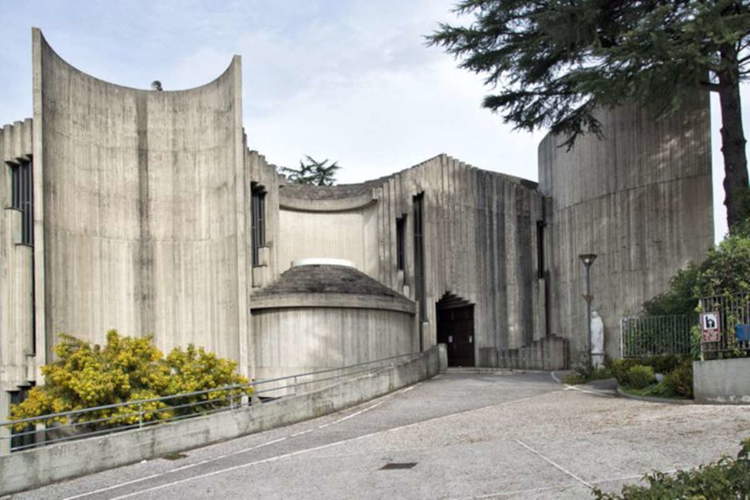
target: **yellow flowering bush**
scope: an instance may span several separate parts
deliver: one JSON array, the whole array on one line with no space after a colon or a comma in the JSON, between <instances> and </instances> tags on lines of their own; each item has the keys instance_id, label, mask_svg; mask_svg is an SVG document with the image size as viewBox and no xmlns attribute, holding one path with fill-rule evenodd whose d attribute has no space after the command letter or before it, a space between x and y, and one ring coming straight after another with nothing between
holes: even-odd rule
<instances>
[{"instance_id":1,"label":"yellow flowering bush","mask_svg":"<svg viewBox=\"0 0 750 500\"><path fill-rule=\"evenodd\" d=\"M11 407L11 416L13 420L134 401L144 400L248 383L246 378L236 373L236 362L221 358L191 344L185 349L175 348L165 357L153 344L152 337L134 338L122 336L113 330L108 332L106 346L92 344L68 335L61 335L61 339L54 349L56 361L41 368L47 384L32 388L26 400ZM62 425L85 422L89 430L156 420L218 408L251 392L250 387L240 389L212 391L205 394L108 408L69 417L50 418L46 423ZM25 426L18 424L19 431Z\"/></svg>"}]
</instances>

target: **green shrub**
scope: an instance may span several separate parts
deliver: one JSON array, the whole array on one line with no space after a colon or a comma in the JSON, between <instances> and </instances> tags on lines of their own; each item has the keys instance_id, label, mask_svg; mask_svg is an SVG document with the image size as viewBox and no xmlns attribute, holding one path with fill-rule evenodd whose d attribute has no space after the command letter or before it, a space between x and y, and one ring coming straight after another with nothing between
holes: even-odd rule
<instances>
[{"instance_id":1,"label":"green shrub","mask_svg":"<svg viewBox=\"0 0 750 500\"><path fill-rule=\"evenodd\" d=\"M745 499L750 497L750 438L742 442L742 448L736 459L725 457L714 463L703 465L695 469L687 471L678 471L673 475L657 472L645 475L643 479L647 486L629 485L623 487L620 495L605 493L596 487L593 491L594 496L600 500L649 500L678 498L683 499Z\"/></svg>"},{"instance_id":2,"label":"green shrub","mask_svg":"<svg viewBox=\"0 0 750 500\"><path fill-rule=\"evenodd\" d=\"M629 384L627 374L628 370L632 367L640 364L640 361L635 359L619 359L612 361L609 368L612 374L617 381L619 385L625 386Z\"/></svg>"},{"instance_id":3,"label":"green shrub","mask_svg":"<svg viewBox=\"0 0 750 500\"><path fill-rule=\"evenodd\" d=\"M698 295L702 297L719 295L732 296L750 292L750 238L742 235L734 235L726 238L716 247L709 250L706 260L701 264L695 288Z\"/></svg>"},{"instance_id":4,"label":"green shrub","mask_svg":"<svg viewBox=\"0 0 750 500\"><path fill-rule=\"evenodd\" d=\"M641 364L652 367L655 373L667 374L679 366L685 359L681 356L670 354L654 356L641 361Z\"/></svg>"},{"instance_id":5,"label":"green shrub","mask_svg":"<svg viewBox=\"0 0 750 500\"><path fill-rule=\"evenodd\" d=\"M672 388L665 383L661 382L656 384L648 386L644 389L643 395L648 396L666 398L670 398L676 395Z\"/></svg>"},{"instance_id":6,"label":"green shrub","mask_svg":"<svg viewBox=\"0 0 750 500\"><path fill-rule=\"evenodd\" d=\"M698 304L698 298L696 287L699 278L700 270L699 266L691 263L685 269L681 269L670 279L669 286L665 292L643 303L643 310L646 316L674 315L689 314L693 313Z\"/></svg>"},{"instance_id":7,"label":"green shrub","mask_svg":"<svg viewBox=\"0 0 750 500\"><path fill-rule=\"evenodd\" d=\"M668 289L663 293L643 303L643 311L646 316L689 314L695 312L699 298L718 295L731 296L750 292L750 236L740 233L725 238L718 246L709 250L706 258L699 265L691 264L677 272L670 280Z\"/></svg>"},{"instance_id":8,"label":"green shrub","mask_svg":"<svg viewBox=\"0 0 750 500\"><path fill-rule=\"evenodd\" d=\"M46 384L32 388L26 401L11 406L11 419L15 420L81 409L205 390L236 384L247 384L247 379L235 372L237 363L217 356L191 344L186 349L174 348L166 358L154 345L151 337L135 338L125 337L112 330L107 333L107 343L103 346L90 343L68 335L61 335L61 340L54 348L56 360L42 368ZM127 405L90 412L77 417L77 421L95 421L87 425L96 429L118 424L133 424L142 421L158 420L226 405L226 396L239 397L253 391L249 388L204 393L189 399L181 398L142 404L143 414L139 416L133 407ZM70 424L68 417L59 417L46 423ZM179 405L206 402L185 407Z\"/></svg>"},{"instance_id":9,"label":"green shrub","mask_svg":"<svg viewBox=\"0 0 750 500\"><path fill-rule=\"evenodd\" d=\"M655 379L653 367L641 365L636 365L627 370L627 385L636 389L643 389L652 383Z\"/></svg>"},{"instance_id":10,"label":"green shrub","mask_svg":"<svg viewBox=\"0 0 750 500\"><path fill-rule=\"evenodd\" d=\"M679 396L674 393L671 388L667 386L663 381L659 383L650 385L642 389L635 389L631 387L627 387L623 389L626 393L634 395L661 398L675 398Z\"/></svg>"},{"instance_id":11,"label":"green shrub","mask_svg":"<svg viewBox=\"0 0 750 500\"><path fill-rule=\"evenodd\" d=\"M693 398L693 376L692 361L685 361L665 376L664 380L664 384L672 390L676 394L689 398Z\"/></svg>"}]
</instances>

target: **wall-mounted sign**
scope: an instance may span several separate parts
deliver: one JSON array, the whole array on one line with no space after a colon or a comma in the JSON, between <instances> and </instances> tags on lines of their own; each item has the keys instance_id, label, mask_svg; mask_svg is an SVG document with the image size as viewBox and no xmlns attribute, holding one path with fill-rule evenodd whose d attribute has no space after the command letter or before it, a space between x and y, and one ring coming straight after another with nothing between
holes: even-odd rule
<instances>
[{"instance_id":1,"label":"wall-mounted sign","mask_svg":"<svg viewBox=\"0 0 750 500\"><path fill-rule=\"evenodd\" d=\"M720 327L719 312L715 311L711 312L707 312L701 313L700 318L702 333L702 342L718 342L720 339Z\"/></svg>"}]
</instances>

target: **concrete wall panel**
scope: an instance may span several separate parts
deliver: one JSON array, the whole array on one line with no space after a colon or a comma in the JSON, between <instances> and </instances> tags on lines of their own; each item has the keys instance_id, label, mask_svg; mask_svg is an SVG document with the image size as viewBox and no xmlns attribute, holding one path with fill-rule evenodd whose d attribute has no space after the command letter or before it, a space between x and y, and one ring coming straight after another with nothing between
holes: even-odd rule
<instances>
[{"instance_id":1,"label":"concrete wall panel","mask_svg":"<svg viewBox=\"0 0 750 500\"><path fill-rule=\"evenodd\" d=\"M123 87L104 82L75 69L56 55L37 30L35 34L35 125L41 135L35 147L42 171L38 217L43 227L41 242L45 257L37 262L37 281L48 348L53 345L58 334L64 332L100 343L108 329L115 328L125 335L154 335L157 345L164 350L191 342L239 361L241 339L247 336L246 233L245 170L241 124L240 63L236 57L223 75L207 85L190 90L157 92Z\"/></svg>"},{"instance_id":2,"label":"concrete wall panel","mask_svg":"<svg viewBox=\"0 0 750 500\"><path fill-rule=\"evenodd\" d=\"M551 311L550 332L570 339L573 355L585 349L586 331L583 267L577 256L582 253L594 253L599 256L591 268L592 278L593 309L598 311L604 320L607 352L610 356L619 356L619 320L623 315L637 313L642 302L662 292L673 274L691 261L700 261L713 240L709 116L707 96L700 96L692 109L665 119L654 120L650 111L630 106L599 113L605 137L586 136L578 140L571 151L559 147L560 137L547 136L539 146L540 191L552 198L552 211L549 224L547 253L550 257Z\"/></svg>"},{"instance_id":3,"label":"concrete wall panel","mask_svg":"<svg viewBox=\"0 0 750 500\"><path fill-rule=\"evenodd\" d=\"M19 385L25 385L34 379L33 274L33 248L22 243L22 212L12 207L11 166L21 161L29 161L32 153L32 119L0 127L0 390L17 390ZM4 408L0 407L0 419L4 414Z\"/></svg>"},{"instance_id":4,"label":"concrete wall panel","mask_svg":"<svg viewBox=\"0 0 750 500\"><path fill-rule=\"evenodd\" d=\"M344 212L306 212L281 209L279 213L279 223L281 230L279 244L280 271L282 272L290 267L292 261L304 258L336 258L349 260L354 263L356 268L370 275L376 275L379 268L377 253L379 232L372 226L379 210L377 206L372 204L366 207Z\"/></svg>"},{"instance_id":5,"label":"concrete wall panel","mask_svg":"<svg viewBox=\"0 0 750 500\"><path fill-rule=\"evenodd\" d=\"M256 377L263 379L344 366L376 360L417 351L413 314L399 311L355 308L319 307L315 308L291 308L254 310L252 314L255 335Z\"/></svg>"}]
</instances>

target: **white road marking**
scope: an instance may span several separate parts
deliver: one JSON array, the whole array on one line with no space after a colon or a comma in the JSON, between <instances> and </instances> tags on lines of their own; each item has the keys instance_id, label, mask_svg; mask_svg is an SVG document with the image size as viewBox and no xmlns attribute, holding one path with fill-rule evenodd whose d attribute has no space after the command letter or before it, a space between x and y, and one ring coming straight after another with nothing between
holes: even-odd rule
<instances>
[{"instance_id":1,"label":"white road marking","mask_svg":"<svg viewBox=\"0 0 750 500\"><path fill-rule=\"evenodd\" d=\"M194 476L180 480L167 483L154 487L111 498L110 500L119 500L150 492L159 490L198 479L201 479L258 465L272 462L311 452L318 451L342 444L352 442L370 437L380 432L374 432L368 434L315 447L296 451L253 462L250 462Z\"/></svg>"},{"instance_id":2,"label":"white road marking","mask_svg":"<svg viewBox=\"0 0 750 500\"><path fill-rule=\"evenodd\" d=\"M550 374L554 381L565 386L565 390L572 390L585 393L594 394L610 397L616 397L609 392L603 391L596 389L585 389L569 384L565 384L557 375L553 370Z\"/></svg>"},{"instance_id":3,"label":"white road marking","mask_svg":"<svg viewBox=\"0 0 750 500\"><path fill-rule=\"evenodd\" d=\"M286 440L286 436L251 447L246 448L229 453L221 455L190 464L182 466L159 473L151 475L99 489L65 498L64 500L71 500L80 498L115 489L132 484L163 476L172 473L196 467L214 461L255 450L267 446Z\"/></svg>"},{"instance_id":4,"label":"white road marking","mask_svg":"<svg viewBox=\"0 0 750 500\"><path fill-rule=\"evenodd\" d=\"M516 442L528 450L567 475L573 478L589 488L593 490L593 485L587 482L578 476L573 473L542 454L528 445L517 439L515 439L515 443Z\"/></svg>"},{"instance_id":5,"label":"white road marking","mask_svg":"<svg viewBox=\"0 0 750 500\"><path fill-rule=\"evenodd\" d=\"M566 385L565 390L571 390L589 394L593 394L601 396L610 397L617 397L609 392L603 391L596 389L585 389L571 385Z\"/></svg>"},{"instance_id":6,"label":"white road marking","mask_svg":"<svg viewBox=\"0 0 750 500\"><path fill-rule=\"evenodd\" d=\"M241 454L274 444L285 440L292 437L295 437L342 422L371 410L385 403L387 398L410 391L422 383L420 382L381 397L379 402L356 412L329 423L321 425L316 428L312 428L302 431L257 445L214 457L166 471L110 486L68 497L63 500L72 500L108 491L122 487L152 479L176 472L192 468L229 457ZM126 498L129 494L124 497L116 497L119 498Z\"/></svg>"}]
</instances>

